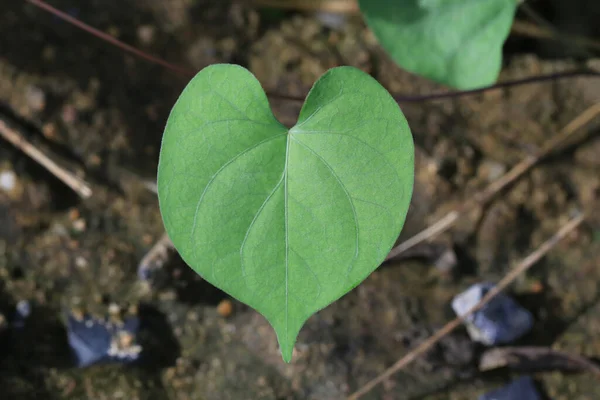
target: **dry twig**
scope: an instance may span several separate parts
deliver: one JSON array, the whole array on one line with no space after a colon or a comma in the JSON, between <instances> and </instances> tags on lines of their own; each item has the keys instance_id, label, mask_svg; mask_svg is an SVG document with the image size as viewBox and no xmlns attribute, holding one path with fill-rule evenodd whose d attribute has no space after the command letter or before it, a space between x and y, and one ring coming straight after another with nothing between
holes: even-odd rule
<instances>
[{"instance_id":1,"label":"dry twig","mask_svg":"<svg viewBox=\"0 0 600 400\"><path fill-rule=\"evenodd\" d=\"M524 346L522 347L502 347L490 349L484 352L480 360L479 367L480 371L487 371L499 368L510 368L515 370L531 372L532 371L547 371L551 370L574 371L588 371L600 378L600 367L595 363L589 359L580 355L560 351L547 347Z\"/></svg>"},{"instance_id":2,"label":"dry twig","mask_svg":"<svg viewBox=\"0 0 600 400\"><path fill-rule=\"evenodd\" d=\"M566 224L553 236L523 260L515 267L492 289L473 307L467 311L464 315L453 320L447 324L440 330L391 366L386 371L370 381L357 391L350 396L347 400L356 400L387 379L425 353L447 335L462 324L465 319L486 305L496 296L510 285L522 274L538 262L544 256L560 241L581 224L584 218L580 215L572 219Z\"/></svg>"},{"instance_id":3,"label":"dry twig","mask_svg":"<svg viewBox=\"0 0 600 400\"><path fill-rule=\"evenodd\" d=\"M499 192L507 187L514 182L528 171L541 160L566 142L575 133L581 128L593 120L596 116L600 114L600 103L591 106L587 109L563 128L561 132L552 138L539 150L533 154L526 157L503 176L491 184L486 188L473 196L473 200L465 202L462 206L457 209L450 212L431 226L425 229L392 249L386 258L388 260L393 258L416 245L428 240L450 228L462 215L475 207L479 207L486 204Z\"/></svg>"},{"instance_id":4,"label":"dry twig","mask_svg":"<svg viewBox=\"0 0 600 400\"><path fill-rule=\"evenodd\" d=\"M92 189L88 183L64 169L35 147L18 133L7 125L4 121L0 120L0 136L32 158L83 198L89 198L92 194Z\"/></svg>"}]
</instances>

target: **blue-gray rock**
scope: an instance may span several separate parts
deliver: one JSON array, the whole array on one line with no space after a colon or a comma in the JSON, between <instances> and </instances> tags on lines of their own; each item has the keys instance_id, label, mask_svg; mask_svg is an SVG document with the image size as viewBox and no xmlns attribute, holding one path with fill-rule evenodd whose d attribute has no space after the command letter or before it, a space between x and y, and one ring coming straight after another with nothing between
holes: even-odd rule
<instances>
[{"instance_id":1,"label":"blue-gray rock","mask_svg":"<svg viewBox=\"0 0 600 400\"><path fill-rule=\"evenodd\" d=\"M480 310L466 318L465 323L470 336L473 340L490 346L511 343L525 334L532 328L534 321L532 314L518 304L510 297L504 293L500 293ZM488 291L495 286L491 283L479 283L472 286L467 290L454 298L452 302L452 307L458 316L462 316L482 299Z\"/></svg>"},{"instance_id":2,"label":"blue-gray rock","mask_svg":"<svg viewBox=\"0 0 600 400\"><path fill-rule=\"evenodd\" d=\"M523 377L514 381L508 385L483 395L479 397L479 400L541 400L541 396L538 391L533 381L530 377Z\"/></svg>"},{"instance_id":3,"label":"blue-gray rock","mask_svg":"<svg viewBox=\"0 0 600 400\"><path fill-rule=\"evenodd\" d=\"M333 29L342 29L343 25L347 23L347 19L346 15L340 13L330 12L317 12L315 15L318 20L326 27Z\"/></svg>"},{"instance_id":4,"label":"blue-gray rock","mask_svg":"<svg viewBox=\"0 0 600 400\"><path fill-rule=\"evenodd\" d=\"M103 319L95 319L88 316L79 317L69 313L67 317L67 327L68 341L75 357L77 366L84 367L103 362L118 362L127 363L135 361L139 358L142 348L136 342L136 335L139 329L139 318L131 317L121 322L109 322Z\"/></svg>"}]
</instances>

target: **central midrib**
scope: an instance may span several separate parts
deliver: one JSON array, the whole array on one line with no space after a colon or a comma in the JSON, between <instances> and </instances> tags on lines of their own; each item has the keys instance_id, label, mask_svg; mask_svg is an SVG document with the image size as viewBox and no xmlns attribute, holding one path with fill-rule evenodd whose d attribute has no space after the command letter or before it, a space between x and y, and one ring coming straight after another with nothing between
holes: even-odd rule
<instances>
[{"instance_id":1,"label":"central midrib","mask_svg":"<svg viewBox=\"0 0 600 400\"><path fill-rule=\"evenodd\" d=\"M285 236L285 338L286 348L288 345L288 328L289 324L288 320L289 300L288 290L289 284L289 277L288 273L289 265L289 253L288 220L288 169L291 138L291 133L289 130L286 139L285 165L284 166L284 214Z\"/></svg>"}]
</instances>

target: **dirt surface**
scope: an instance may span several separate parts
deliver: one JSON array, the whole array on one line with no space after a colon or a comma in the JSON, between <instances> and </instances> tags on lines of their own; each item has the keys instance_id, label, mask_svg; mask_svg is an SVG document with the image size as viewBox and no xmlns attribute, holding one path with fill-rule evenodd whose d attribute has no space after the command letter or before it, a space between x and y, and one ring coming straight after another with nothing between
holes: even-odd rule
<instances>
[{"instance_id":1,"label":"dirt surface","mask_svg":"<svg viewBox=\"0 0 600 400\"><path fill-rule=\"evenodd\" d=\"M156 198L141 182L154 179L161 135L168 112L188 79L130 56L29 5L0 0L0 116L39 147L93 184L93 197L85 201L8 143L0 140L0 171L16 178L13 189L0 191L0 383L5 399L342 399L379 373L454 316L449 305L451 298L474 282L501 278L511 266L550 236L577 210L589 215L583 228L571 235L513 287L516 299L536 316L535 330L516 344L546 345L592 357L600 356L600 316L598 299L600 276L600 141L598 121L585 129L588 135L551 156L484 208L476 209L417 258L387 263L345 297L311 318L300 334L293 363L282 363L273 331L261 316L234 300L231 316L216 305L228 297L200 279L174 254L149 289L137 277L137 264L163 233ZM354 65L374 75L392 93L412 96L444 89L401 70L390 61L358 19L350 18L337 27L308 14L260 12L238 4L203 0L122 0L118 2L55 0L53 5L140 48L195 70L216 62L240 63L250 68L268 91L304 95L315 80L331 66ZM415 196L402 238L409 237L465 201L540 146L588 106L600 101L600 79L581 78L517 87L451 100L401 104L418 145ZM513 377L510 371L481 374L476 367L481 348L473 344L462 329L364 399L471 399ZM74 367L64 324L64 311L72 308L104 316L112 305L138 315L143 323L139 339L144 349L140 365L101 365L83 369ZM588 374L536 374L539 387L553 399L600 399L600 385ZM578 66L574 60L541 61L536 55L514 54L508 58L500 80L567 70ZM272 98L272 106L283 123L293 124L301 104ZM29 300L33 312L21 328L8 328L18 301ZM456 264L439 262L441 254L455 254Z\"/></svg>"}]
</instances>

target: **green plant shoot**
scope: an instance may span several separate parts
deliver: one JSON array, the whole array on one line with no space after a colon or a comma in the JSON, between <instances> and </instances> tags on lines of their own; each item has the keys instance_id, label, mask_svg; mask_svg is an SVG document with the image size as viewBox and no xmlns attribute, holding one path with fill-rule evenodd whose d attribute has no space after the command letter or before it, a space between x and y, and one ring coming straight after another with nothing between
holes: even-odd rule
<instances>
[{"instance_id":1,"label":"green plant shoot","mask_svg":"<svg viewBox=\"0 0 600 400\"><path fill-rule=\"evenodd\" d=\"M205 68L191 80L172 109L163 137L158 172L158 189L160 208L166 230L184 261L208 282L261 313L275 329L283 358L289 363L298 333L308 318L358 285L384 260L401 231L412 195L414 175L414 147L407 121L391 95L372 77L353 67L339 67L330 70L319 79L309 93L296 124L290 130L275 119L261 85L249 71L237 65L219 64Z\"/></svg>"},{"instance_id":2,"label":"green plant shoot","mask_svg":"<svg viewBox=\"0 0 600 400\"><path fill-rule=\"evenodd\" d=\"M367 23L383 47L400 67L438 82L460 89L473 89L493 84L497 79L501 68L502 58L502 47L509 34L516 10L518 0L359 0L359 5Z\"/></svg>"}]
</instances>

